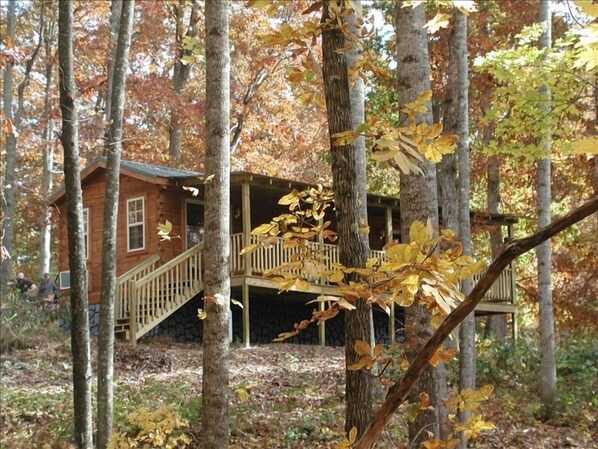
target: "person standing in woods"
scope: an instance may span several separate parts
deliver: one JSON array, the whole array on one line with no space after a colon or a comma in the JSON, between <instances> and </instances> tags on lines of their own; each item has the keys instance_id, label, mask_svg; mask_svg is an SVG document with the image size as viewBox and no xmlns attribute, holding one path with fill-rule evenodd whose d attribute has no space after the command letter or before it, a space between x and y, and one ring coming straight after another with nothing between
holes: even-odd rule
<instances>
[{"instance_id":1,"label":"person standing in woods","mask_svg":"<svg viewBox=\"0 0 598 449\"><path fill-rule=\"evenodd\" d=\"M51 303L55 300L56 296L56 287L54 282L50 278L49 273L44 273L38 289L37 294L39 300Z\"/></svg>"},{"instance_id":2,"label":"person standing in woods","mask_svg":"<svg viewBox=\"0 0 598 449\"><path fill-rule=\"evenodd\" d=\"M34 283L26 278L23 272L19 272L16 278L7 284L14 286L22 294L30 294L35 291L36 287Z\"/></svg>"}]
</instances>

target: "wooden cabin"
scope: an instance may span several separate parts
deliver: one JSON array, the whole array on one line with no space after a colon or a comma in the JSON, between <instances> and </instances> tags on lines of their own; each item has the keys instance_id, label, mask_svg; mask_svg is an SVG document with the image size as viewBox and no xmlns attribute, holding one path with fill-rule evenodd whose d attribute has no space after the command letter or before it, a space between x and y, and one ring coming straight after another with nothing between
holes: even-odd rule
<instances>
[{"instance_id":1,"label":"wooden cabin","mask_svg":"<svg viewBox=\"0 0 598 449\"><path fill-rule=\"evenodd\" d=\"M204 224L204 177L201 173L123 160L121 164L117 249L117 266L116 331L134 341L159 329L168 330L167 322L177 315L186 317L190 324L177 339L200 337L197 311L203 289L202 274L202 259ZM313 307L304 304L319 294L339 294L335 286L315 281L306 288L279 295L277 285L260 274L288 259L290 252L284 249L280 240L271 248L258 250L248 255L240 255L240 250L255 239L250 233L253 227L270 221L272 217L286 211L277 201L292 189L303 190L307 184L244 172L232 172L231 177L231 255L230 262L232 297L242 300L243 308L233 307L231 328L245 345L271 339L281 332L291 330L293 322L310 317ZM82 171L83 215L92 328L97 318L101 281L101 254L106 160L99 158ZM368 195L368 211L370 248L373 254L382 255L382 248L387 242L400 239L399 202L397 198ZM515 303L514 270L506 269L475 312L479 315L509 314L515 332ZM64 191L58 191L51 198L59 214L57 230L58 250L59 286L63 295L68 295L70 284ZM377 334L386 333L386 341L393 342L400 326L399 312L379 315ZM331 339L332 325L328 323L306 333L312 341L321 344L342 344L341 337ZM510 237L515 218L506 216L487 217L490 222L507 227ZM158 223L172 222L171 240L161 240L157 233ZM304 307L303 316L292 315L283 320L282 304ZM331 263L338 259L337 246L326 244ZM176 332L181 332L179 321ZM265 333L259 330L270 327Z\"/></svg>"}]
</instances>

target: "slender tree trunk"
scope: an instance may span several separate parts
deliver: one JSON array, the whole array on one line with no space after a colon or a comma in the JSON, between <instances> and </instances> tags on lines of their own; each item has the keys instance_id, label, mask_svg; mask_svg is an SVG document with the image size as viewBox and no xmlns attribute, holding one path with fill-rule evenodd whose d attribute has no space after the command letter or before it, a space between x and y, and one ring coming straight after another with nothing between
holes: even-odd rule
<instances>
[{"instance_id":1,"label":"slender tree trunk","mask_svg":"<svg viewBox=\"0 0 598 449\"><path fill-rule=\"evenodd\" d=\"M14 235L14 222L15 214L14 199L16 163L16 134L12 132L6 136L6 155L2 164L3 171L1 195L2 213L0 244L2 244L0 262L0 296L3 296L7 281L11 278ZM13 122L14 118L13 111L13 64L9 62L4 66L3 75L3 107L5 119ZM16 0L9 0L7 7L6 24L6 34L14 43L15 35Z\"/></svg>"},{"instance_id":2,"label":"slender tree trunk","mask_svg":"<svg viewBox=\"0 0 598 449\"><path fill-rule=\"evenodd\" d=\"M401 8L402 2L398 0L395 5L395 26L397 38L398 104L399 109L407 103L413 101L424 92L430 89L429 74L429 61L427 35L424 28L425 20L425 13L423 5L414 7ZM425 222L429 219L434 227L438 227L438 203L435 165L423 161L419 165L423 172L423 176L401 175L400 188L401 199L400 203L401 233L403 241L408 241L409 229L412 222L417 220ZM438 392L444 391L446 381L441 371L436 371L429 365L423 371L411 395L411 401L417 402L419 393L424 392L428 394L435 409L420 412L415 420L409 424L410 445L417 448L421 442L427 439L427 430L439 437L439 422L438 411L440 403ZM410 361L414 359L420 348L421 343L427 340L432 334L429 312L422 306L414 305L405 310L407 349L407 356ZM431 123L433 115L429 112L419 116L418 120Z\"/></svg>"},{"instance_id":3,"label":"slender tree trunk","mask_svg":"<svg viewBox=\"0 0 598 449\"><path fill-rule=\"evenodd\" d=\"M106 129L106 134L110 126L110 120L112 115L111 111L112 107L111 103L114 80L115 62L118 43L120 24L122 14L123 0L112 0L111 3L110 28L109 44L108 63L108 70L106 84L104 115L104 120L107 124Z\"/></svg>"},{"instance_id":4,"label":"slender tree trunk","mask_svg":"<svg viewBox=\"0 0 598 449\"><path fill-rule=\"evenodd\" d=\"M220 449L228 447L229 437L228 394L229 372L229 335L230 293L229 261L230 249L229 225L230 215L230 111L230 74L228 0L205 2L206 40L206 173L215 177L206 186L206 198L210 199L205 206L206 239L205 254L205 289L204 306L207 316L204 321L203 340L204 345L202 399L202 440L204 449Z\"/></svg>"},{"instance_id":5,"label":"slender tree trunk","mask_svg":"<svg viewBox=\"0 0 598 449\"><path fill-rule=\"evenodd\" d=\"M348 64L354 64L357 56L355 48L349 52L345 51L347 43L342 31L337 25L337 17L332 17L331 4L340 5L340 11L345 11L345 1L325 0L323 4L322 27L323 73L329 132L331 142L332 169L339 251L339 259L342 264L349 267L365 267L369 251L368 235L363 230L367 221L366 173L365 144L360 141L345 145L335 145L333 134L353 129L357 121L363 122L363 85L356 83L351 91L348 69ZM364 431L372 416L372 382L368 373L363 370L353 371L346 369L346 402L345 425L346 431L356 426L359 436ZM346 367L356 363L359 357L355 351L355 342L361 340L369 343L372 339L370 321L371 308L362 299L355 304L357 309L345 314L345 349Z\"/></svg>"},{"instance_id":6,"label":"slender tree trunk","mask_svg":"<svg viewBox=\"0 0 598 449\"><path fill-rule=\"evenodd\" d=\"M489 213L494 214L500 213L500 156L496 155L488 156L487 175L487 193L488 209ZM493 338L498 341L504 341L507 335L507 318L506 314L489 315L486 321L485 338ZM500 226L492 226L489 231L492 259L496 258L499 253L503 243L503 239ZM489 127L485 132L484 141L489 142L492 131Z\"/></svg>"},{"instance_id":7,"label":"slender tree trunk","mask_svg":"<svg viewBox=\"0 0 598 449\"><path fill-rule=\"evenodd\" d=\"M542 413L545 418L549 418L554 415L558 399L556 380L555 337L551 277L551 241L549 240L539 245L536 251L538 262L538 285L540 320L540 339L541 363L540 374ZM550 157L552 142L551 129L546 129L542 142L545 154L543 158L538 160L537 186L538 196L538 229L543 228L551 223L550 211L551 199L551 162ZM551 5L551 0L540 0L540 21L545 27L539 42L541 48L547 51L551 48L552 42L551 22L552 18ZM543 101L542 109L546 114L550 114L550 105L551 95L548 86L544 85L540 90Z\"/></svg>"},{"instance_id":8,"label":"slender tree trunk","mask_svg":"<svg viewBox=\"0 0 598 449\"><path fill-rule=\"evenodd\" d=\"M184 64L182 60L187 55L192 52L183 48L183 39L186 37L191 38L197 36L200 6L197 0L192 1L189 24L185 33L183 21L186 2L181 0L177 5L174 5L176 24L176 33L177 53L174 66L173 81L173 87L177 100L176 105L172 106L169 133L169 153L177 162L180 158L182 137L182 131L180 115L180 95L188 81L191 67L189 64Z\"/></svg>"},{"instance_id":9,"label":"slender tree trunk","mask_svg":"<svg viewBox=\"0 0 598 449\"><path fill-rule=\"evenodd\" d=\"M114 300L116 293L117 225L119 194L120 160L122 151L122 125L125 103L125 94L126 76L129 63L129 53L134 14L134 0L124 0L114 64L110 124L106 144L106 175L102 248L102 282L100 294L100 309L98 347L98 390L97 394L98 408L97 417L98 421L97 444L98 449L105 449L110 441L113 424L113 396L114 322Z\"/></svg>"},{"instance_id":10,"label":"slender tree trunk","mask_svg":"<svg viewBox=\"0 0 598 449\"><path fill-rule=\"evenodd\" d=\"M457 146L458 172L458 234L463 247L463 254L467 256L473 256L471 237L470 212L469 204L470 192L469 144L468 83L467 17L457 10L453 14L453 28L449 37L449 58L452 69L449 76L450 94L452 98L451 111L455 121L449 128L444 130L448 133L456 133L459 138ZM476 386L475 322L475 315L473 311L462 321L460 330L459 375L459 385L460 391L468 389L474 390ZM469 295L473 287L472 279L462 280L462 290L465 295ZM463 412L460 417L460 422L466 422L472 414ZM467 447L467 437L461 433L461 445L463 449Z\"/></svg>"},{"instance_id":11,"label":"slender tree trunk","mask_svg":"<svg viewBox=\"0 0 598 449\"><path fill-rule=\"evenodd\" d=\"M44 92L44 108L43 115L45 123L42 138L44 142L44 146L42 160L42 190L45 196L49 195L53 187L53 165L54 160L53 143L53 136L54 126L52 118L52 90L54 79L54 71L55 63L54 58L55 18L47 24L44 34L45 52L46 61L45 74L46 82ZM49 204L45 200L40 220L40 278L42 278L43 273L50 272L51 256L51 210Z\"/></svg>"},{"instance_id":12,"label":"slender tree trunk","mask_svg":"<svg viewBox=\"0 0 598 449\"><path fill-rule=\"evenodd\" d=\"M70 273L71 277L71 347L73 359L74 430L74 439L79 449L91 449L92 445L91 368L87 286L84 244L81 180L79 166L80 157L78 146L78 103L76 99L76 89L74 72L73 37L73 3L69 0L59 0L59 37L58 41L59 67L60 104L62 116L62 128L61 137L64 153L65 190Z\"/></svg>"}]
</instances>

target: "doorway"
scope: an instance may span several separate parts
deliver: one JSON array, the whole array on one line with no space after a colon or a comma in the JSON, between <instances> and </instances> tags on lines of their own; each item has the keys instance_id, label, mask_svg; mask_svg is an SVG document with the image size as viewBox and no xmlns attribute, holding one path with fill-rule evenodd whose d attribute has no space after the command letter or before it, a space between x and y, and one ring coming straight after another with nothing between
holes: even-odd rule
<instances>
[{"instance_id":1,"label":"doorway","mask_svg":"<svg viewBox=\"0 0 598 449\"><path fill-rule=\"evenodd\" d=\"M186 248L188 249L204 241L205 235L204 210L204 206L202 202L195 200L186 200L185 214L186 218Z\"/></svg>"}]
</instances>

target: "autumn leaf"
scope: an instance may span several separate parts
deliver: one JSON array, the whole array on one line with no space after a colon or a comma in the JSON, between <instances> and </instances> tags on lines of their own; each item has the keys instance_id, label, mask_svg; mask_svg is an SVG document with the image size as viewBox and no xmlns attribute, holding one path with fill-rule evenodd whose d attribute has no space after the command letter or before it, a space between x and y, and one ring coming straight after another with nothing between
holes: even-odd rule
<instances>
[{"instance_id":1,"label":"autumn leaf","mask_svg":"<svg viewBox=\"0 0 598 449\"><path fill-rule=\"evenodd\" d=\"M332 135L333 143L334 146L344 146L350 144L360 136L353 130L343 131L345 132L336 133Z\"/></svg>"},{"instance_id":2,"label":"autumn leaf","mask_svg":"<svg viewBox=\"0 0 598 449\"><path fill-rule=\"evenodd\" d=\"M199 308L198 311L197 315L200 320L204 320L207 316L207 314L203 309Z\"/></svg>"},{"instance_id":3,"label":"autumn leaf","mask_svg":"<svg viewBox=\"0 0 598 449\"><path fill-rule=\"evenodd\" d=\"M452 348L448 348L440 347L430 359L429 362L433 367L437 367L440 362L446 363L452 359L457 352L457 350Z\"/></svg>"},{"instance_id":4,"label":"autumn leaf","mask_svg":"<svg viewBox=\"0 0 598 449\"><path fill-rule=\"evenodd\" d=\"M241 403L246 402L249 398L249 393L246 389L242 388L237 388L235 391L235 393Z\"/></svg>"},{"instance_id":5,"label":"autumn leaf","mask_svg":"<svg viewBox=\"0 0 598 449\"><path fill-rule=\"evenodd\" d=\"M357 437L357 428L353 427L349 432L347 436L340 442L335 446L335 449L351 449L354 445L356 441Z\"/></svg>"},{"instance_id":6,"label":"autumn leaf","mask_svg":"<svg viewBox=\"0 0 598 449\"><path fill-rule=\"evenodd\" d=\"M577 141L572 144L572 154L598 155L598 137L592 137L583 139Z\"/></svg>"},{"instance_id":7,"label":"autumn leaf","mask_svg":"<svg viewBox=\"0 0 598 449\"><path fill-rule=\"evenodd\" d=\"M430 20L423 27L426 28L430 34L434 34L442 28L448 28L450 16L445 13L438 13Z\"/></svg>"},{"instance_id":8,"label":"autumn leaf","mask_svg":"<svg viewBox=\"0 0 598 449\"><path fill-rule=\"evenodd\" d=\"M173 238L180 238L180 236L176 235L171 236L172 228L173 227L172 223L168 220L167 220L163 223L158 223L157 229L158 231L157 233L160 238L161 241L169 241Z\"/></svg>"}]
</instances>

